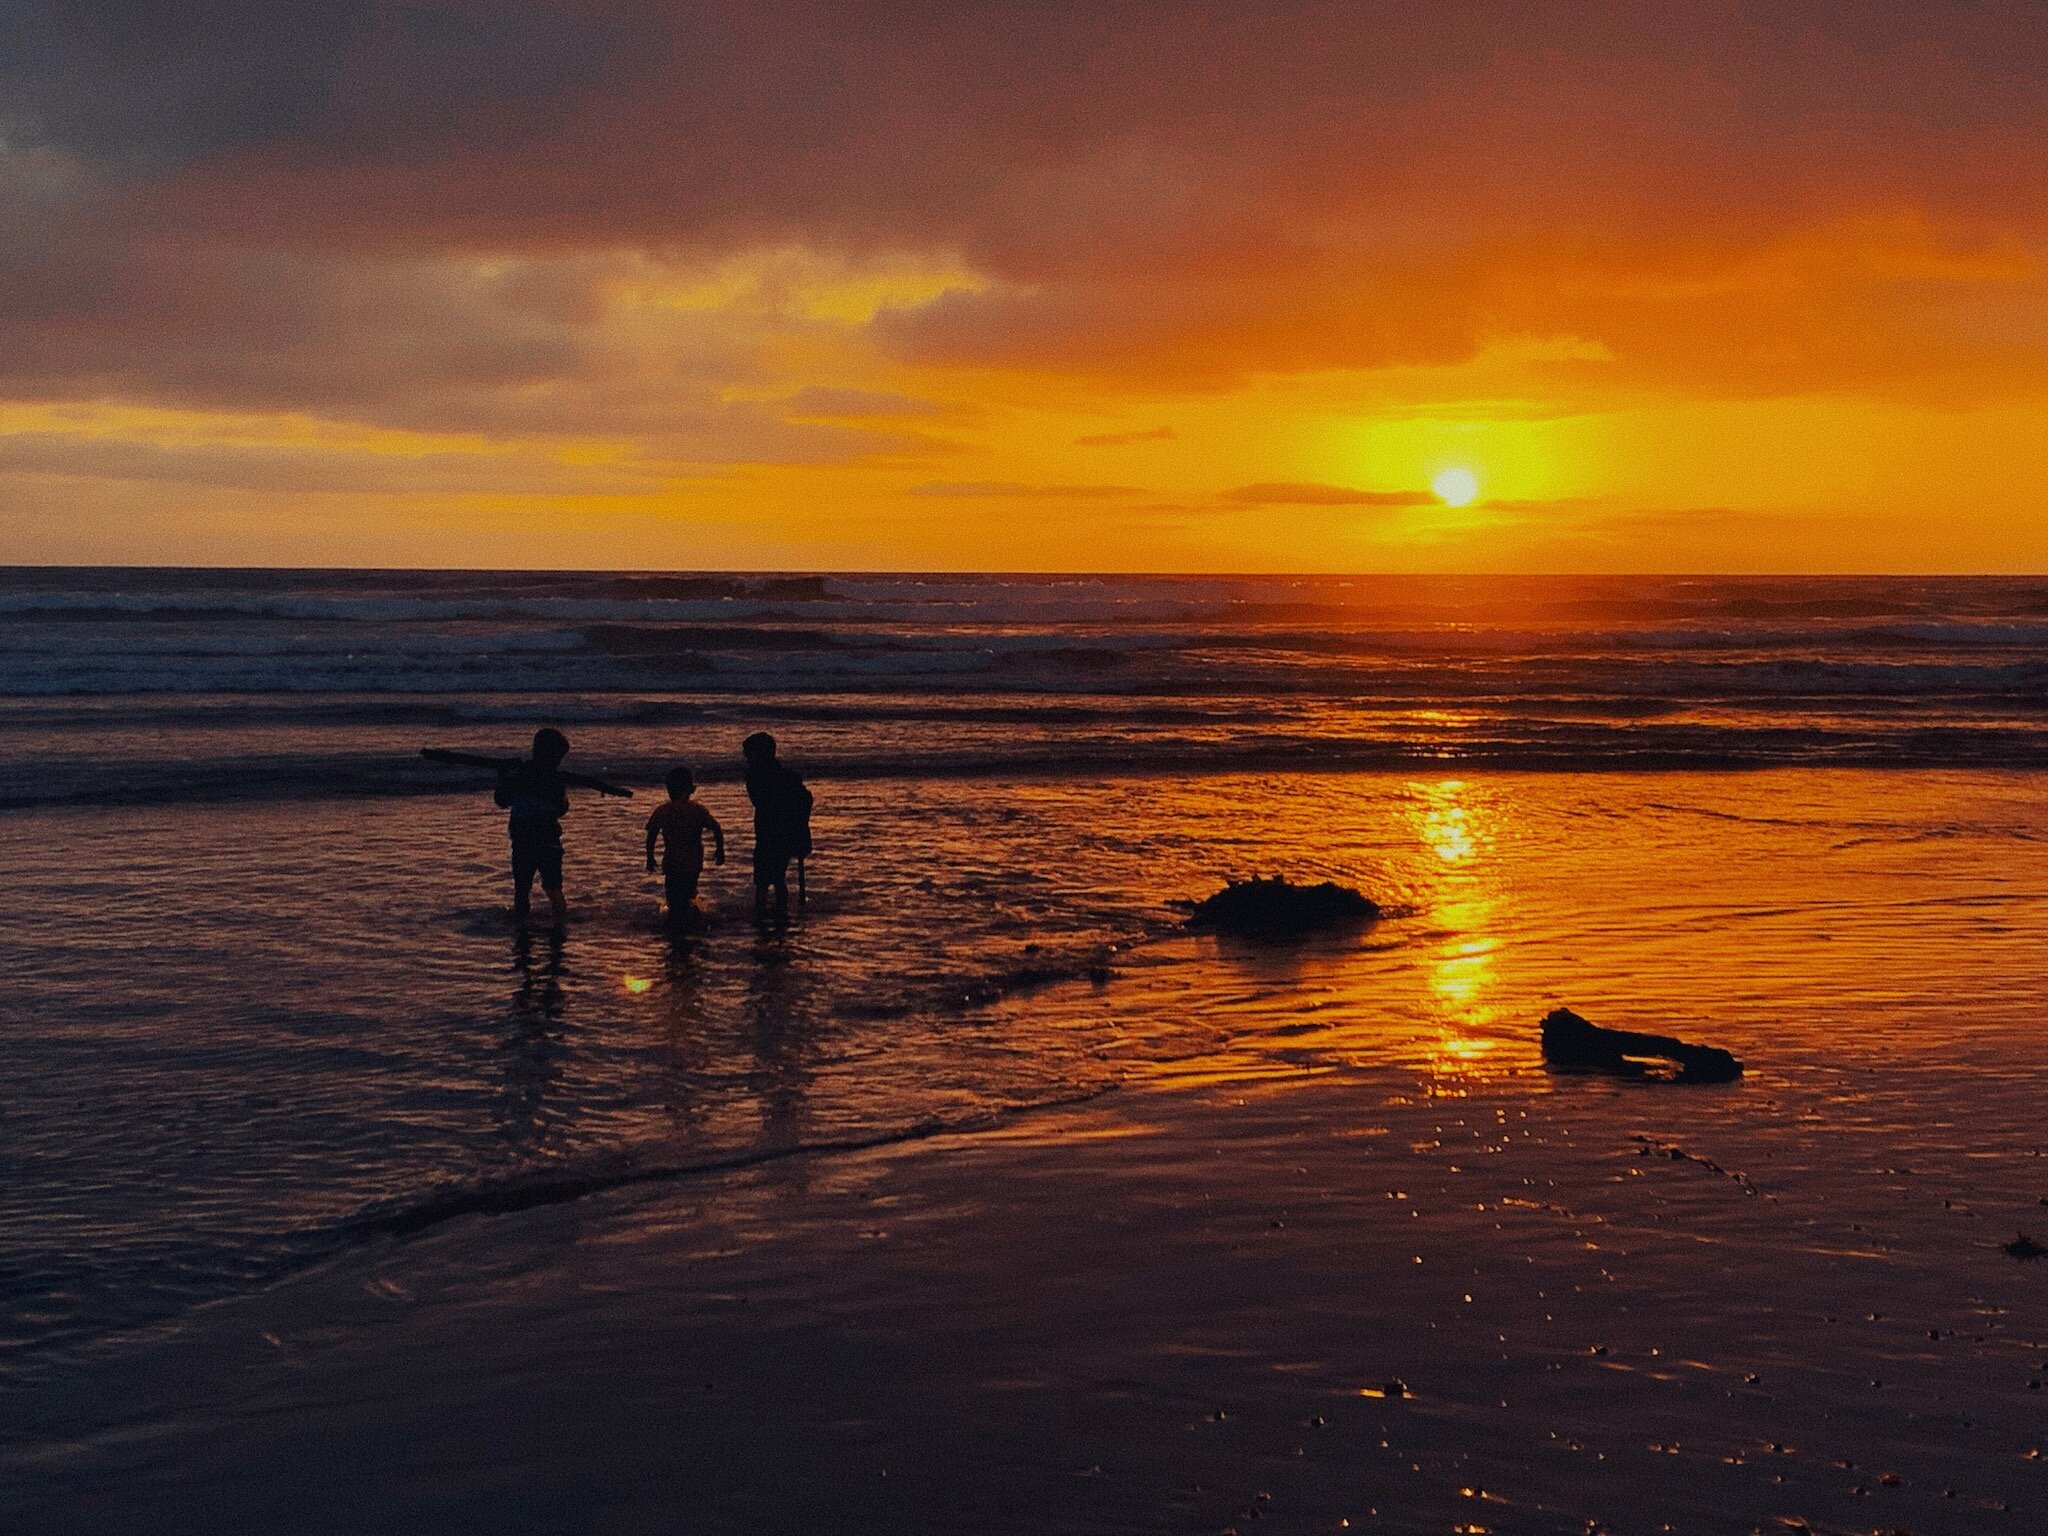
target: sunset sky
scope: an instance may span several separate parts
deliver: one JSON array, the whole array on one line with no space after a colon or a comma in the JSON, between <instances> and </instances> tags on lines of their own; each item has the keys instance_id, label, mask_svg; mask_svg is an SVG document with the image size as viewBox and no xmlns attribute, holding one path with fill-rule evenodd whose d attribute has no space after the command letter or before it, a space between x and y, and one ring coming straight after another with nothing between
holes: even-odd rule
<instances>
[{"instance_id":1,"label":"sunset sky","mask_svg":"<svg viewBox=\"0 0 2048 1536\"><path fill-rule=\"evenodd\" d=\"M0 0L0 537L3 561L794 568L1445 570L2036 570L2048 569L2048 18L2025 3L1391 3L540 0L444 4Z\"/></svg>"}]
</instances>

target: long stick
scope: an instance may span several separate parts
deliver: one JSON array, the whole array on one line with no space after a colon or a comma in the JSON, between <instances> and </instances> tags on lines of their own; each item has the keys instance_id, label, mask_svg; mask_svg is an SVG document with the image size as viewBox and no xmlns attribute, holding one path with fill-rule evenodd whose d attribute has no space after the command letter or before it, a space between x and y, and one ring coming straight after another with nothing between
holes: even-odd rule
<instances>
[{"instance_id":1,"label":"long stick","mask_svg":"<svg viewBox=\"0 0 2048 1536\"><path fill-rule=\"evenodd\" d=\"M450 749L429 747L421 749L420 756L426 760L453 765L491 769L498 773L508 773L522 765L525 759L496 757ZM593 790L607 796L629 798L633 796L634 791L588 775L563 770L559 775L565 785Z\"/></svg>"}]
</instances>

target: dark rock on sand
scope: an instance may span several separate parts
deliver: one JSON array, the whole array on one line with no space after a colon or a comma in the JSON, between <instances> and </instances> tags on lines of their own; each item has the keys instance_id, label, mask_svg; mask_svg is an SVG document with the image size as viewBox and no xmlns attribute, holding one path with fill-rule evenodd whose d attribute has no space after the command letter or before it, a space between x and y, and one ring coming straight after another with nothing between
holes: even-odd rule
<instances>
[{"instance_id":1,"label":"dark rock on sand","mask_svg":"<svg viewBox=\"0 0 2048 1536\"><path fill-rule=\"evenodd\" d=\"M1263 938L1282 938L1372 923L1381 915L1379 907L1363 894L1332 882L1303 886L1278 877L1229 882L1224 889L1190 907L1189 925L1194 928Z\"/></svg>"},{"instance_id":2,"label":"dark rock on sand","mask_svg":"<svg viewBox=\"0 0 2048 1536\"><path fill-rule=\"evenodd\" d=\"M1664 1059L1679 1066L1673 1081L1693 1083L1727 1083L1742 1075L1742 1065L1731 1053L1718 1048L1691 1044L1671 1037L1616 1030L1598 1027L1566 1007L1550 1012L1541 1022L1543 1055L1547 1063L1563 1070L1592 1071L1638 1077L1649 1075L1642 1058Z\"/></svg>"},{"instance_id":3,"label":"dark rock on sand","mask_svg":"<svg viewBox=\"0 0 2048 1536\"><path fill-rule=\"evenodd\" d=\"M2024 1231L2020 1231L2012 1242L2003 1245L2003 1251L2012 1257L2025 1261L2031 1261L2048 1255L2048 1247L2044 1247Z\"/></svg>"}]
</instances>

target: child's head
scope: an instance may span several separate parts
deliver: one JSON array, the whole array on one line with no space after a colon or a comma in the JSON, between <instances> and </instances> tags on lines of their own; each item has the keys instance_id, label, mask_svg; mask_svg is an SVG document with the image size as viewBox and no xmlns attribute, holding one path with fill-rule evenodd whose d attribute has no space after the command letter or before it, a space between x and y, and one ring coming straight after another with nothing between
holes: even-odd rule
<instances>
[{"instance_id":1,"label":"child's head","mask_svg":"<svg viewBox=\"0 0 2048 1536\"><path fill-rule=\"evenodd\" d=\"M690 799L696 787L694 777L690 769L685 766L676 766L666 775L666 786L671 799L681 801Z\"/></svg>"},{"instance_id":2,"label":"child's head","mask_svg":"<svg viewBox=\"0 0 2048 1536\"><path fill-rule=\"evenodd\" d=\"M746 738L742 745L743 756L747 763L757 766L771 762L776 758L777 745L774 737L766 732L757 732Z\"/></svg>"},{"instance_id":3,"label":"child's head","mask_svg":"<svg viewBox=\"0 0 2048 1536\"><path fill-rule=\"evenodd\" d=\"M560 731L553 728L543 728L537 731L533 739L532 757L535 761L547 767L558 766L566 757L570 750L568 739Z\"/></svg>"}]
</instances>

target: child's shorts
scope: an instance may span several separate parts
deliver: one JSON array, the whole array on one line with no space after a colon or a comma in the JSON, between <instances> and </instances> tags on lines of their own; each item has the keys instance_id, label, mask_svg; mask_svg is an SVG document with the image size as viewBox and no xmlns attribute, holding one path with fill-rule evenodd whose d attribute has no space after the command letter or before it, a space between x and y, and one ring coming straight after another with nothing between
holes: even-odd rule
<instances>
[{"instance_id":1,"label":"child's shorts","mask_svg":"<svg viewBox=\"0 0 2048 1536\"><path fill-rule=\"evenodd\" d=\"M665 893L668 906L674 911L689 905L695 899L699 886L702 866L699 862L664 865Z\"/></svg>"},{"instance_id":2,"label":"child's shorts","mask_svg":"<svg viewBox=\"0 0 2048 1536\"><path fill-rule=\"evenodd\" d=\"M544 891L559 892L563 886L563 850L560 842L526 843L515 841L512 845L513 876L516 889L526 889L537 875Z\"/></svg>"}]
</instances>

